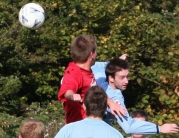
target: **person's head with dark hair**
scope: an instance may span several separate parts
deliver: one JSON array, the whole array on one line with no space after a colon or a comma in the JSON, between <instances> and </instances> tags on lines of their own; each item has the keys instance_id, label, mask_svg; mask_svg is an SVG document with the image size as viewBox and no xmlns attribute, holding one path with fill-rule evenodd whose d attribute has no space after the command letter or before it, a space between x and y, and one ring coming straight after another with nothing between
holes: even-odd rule
<instances>
[{"instance_id":1,"label":"person's head with dark hair","mask_svg":"<svg viewBox=\"0 0 179 138\"><path fill-rule=\"evenodd\" d=\"M45 127L43 123L44 122L42 122L38 120L32 119L31 119L24 121L20 126L19 130L19 134L18 138L45 138Z\"/></svg>"},{"instance_id":2,"label":"person's head with dark hair","mask_svg":"<svg viewBox=\"0 0 179 138\"><path fill-rule=\"evenodd\" d=\"M87 62L88 58L90 57L91 61L92 60L91 62L95 61L97 53L96 54L97 44L97 40L95 36L89 35L81 35L73 39L72 43L71 44L71 58L72 58L74 62L79 63L83 63ZM94 64L93 62L92 65Z\"/></svg>"},{"instance_id":3,"label":"person's head with dark hair","mask_svg":"<svg viewBox=\"0 0 179 138\"><path fill-rule=\"evenodd\" d=\"M137 110L133 112L132 111L131 117L134 118L142 118L146 121L148 121L148 116L146 112L143 110L139 109Z\"/></svg>"},{"instance_id":4,"label":"person's head with dark hair","mask_svg":"<svg viewBox=\"0 0 179 138\"><path fill-rule=\"evenodd\" d=\"M139 109L131 113L131 117L136 120L147 121L148 121L148 116L146 112L143 110ZM142 134L133 134L132 133L131 138L146 138L146 135Z\"/></svg>"},{"instance_id":5,"label":"person's head with dark hair","mask_svg":"<svg viewBox=\"0 0 179 138\"><path fill-rule=\"evenodd\" d=\"M124 138L120 132L116 129L111 126L105 122L103 120L107 106L107 95L105 92L101 87L97 86L93 86L89 88L84 97L83 103L84 109L86 112L86 118L83 119L79 121L74 122L67 124L61 128L54 138L100 138L98 137L105 138Z\"/></svg>"},{"instance_id":6,"label":"person's head with dark hair","mask_svg":"<svg viewBox=\"0 0 179 138\"><path fill-rule=\"evenodd\" d=\"M97 86L92 86L88 91L85 96L84 99L84 103L86 110L86 115L89 117L100 118L102 119L105 113L105 111L107 107L107 96L103 89L101 87Z\"/></svg>"},{"instance_id":7,"label":"person's head with dark hair","mask_svg":"<svg viewBox=\"0 0 179 138\"><path fill-rule=\"evenodd\" d=\"M109 85L115 89L125 90L127 86L128 82L129 66L130 66L128 62L125 60L119 58L115 58L115 59L110 60L106 67L105 71L106 77L107 82L108 80Z\"/></svg>"}]
</instances>

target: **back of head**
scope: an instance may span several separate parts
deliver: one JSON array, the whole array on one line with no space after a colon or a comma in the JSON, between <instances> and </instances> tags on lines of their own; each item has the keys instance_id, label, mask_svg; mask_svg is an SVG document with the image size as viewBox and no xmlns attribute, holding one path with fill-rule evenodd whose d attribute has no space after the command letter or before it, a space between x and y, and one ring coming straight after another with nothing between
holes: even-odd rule
<instances>
[{"instance_id":1,"label":"back of head","mask_svg":"<svg viewBox=\"0 0 179 138\"><path fill-rule=\"evenodd\" d=\"M71 57L75 63L76 62L79 63L83 63L87 61L88 57L89 57L91 52L95 53L94 52L96 51L97 45L97 41L95 36L89 35L83 35L79 36L73 39L75 40L72 41L71 48Z\"/></svg>"},{"instance_id":2,"label":"back of head","mask_svg":"<svg viewBox=\"0 0 179 138\"><path fill-rule=\"evenodd\" d=\"M27 120L25 121L21 124L19 130L20 128L19 132L20 130L19 134L20 132L19 137L22 138L44 138L45 128L44 124L40 121L33 119L29 119L31 120Z\"/></svg>"},{"instance_id":3,"label":"back of head","mask_svg":"<svg viewBox=\"0 0 179 138\"><path fill-rule=\"evenodd\" d=\"M124 69L127 70L125 69L129 69L129 65L130 66L128 62L125 60L119 58L115 58L115 59L110 60L106 67L105 72L107 81L108 81L108 77L110 76L114 77L116 72L120 71Z\"/></svg>"},{"instance_id":4,"label":"back of head","mask_svg":"<svg viewBox=\"0 0 179 138\"><path fill-rule=\"evenodd\" d=\"M137 109L139 110L137 110L133 112L132 111L131 117L134 118L145 118L145 121L148 121L148 117L147 113L143 110Z\"/></svg>"},{"instance_id":5,"label":"back of head","mask_svg":"<svg viewBox=\"0 0 179 138\"><path fill-rule=\"evenodd\" d=\"M84 103L86 107L86 112L87 116L91 116L96 117L103 118L105 111L107 107L107 96L103 89L101 87L97 86L92 86L88 91L85 96L84 99Z\"/></svg>"}]
</instances>

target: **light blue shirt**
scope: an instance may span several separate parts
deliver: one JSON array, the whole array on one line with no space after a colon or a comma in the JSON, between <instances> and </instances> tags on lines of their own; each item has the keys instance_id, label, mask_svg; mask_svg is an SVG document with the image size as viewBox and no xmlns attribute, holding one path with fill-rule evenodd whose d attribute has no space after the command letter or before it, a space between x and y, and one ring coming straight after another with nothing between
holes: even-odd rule
<instances>
[{"instance_id":1,"label":"light blue shirt","mask_svg":"<svg viewBox=\"0 0 179 138\"><path fill-rule=\"evenodd\" d=\"M102 120L98 120L89 118L86 118L80 121L75 122L68 124L67 124L63 127L60 130L54 138L123 138L123 137L120 132L119 132L115 129Z\"/></svg>"},{"instance_id":2,"label":"light blue shirt","mask_svg":"<svg viewBox=\"0 0 179 138\"><path fill-rule=\"evenodd\" d=\"M125 137L128 138L132 138L132 136L130 137ZM147 138L147 136L146 136L142 138Z\"/></svg>"},{"instance_id":3,"label":"light blue shirt","mask_svg":"<svg viewBox=\"0 0 179 138\"><path fill-rule=\"evenodd\" d=\"M157 125L153 123L145 121L135 120L129 116L129 114L127 111L127 115L122 117L123 118L119 118L119 116L115 116L110 113L110 109L107 109L106 112L106 116L104 120L105 121L110 124L111 124L116 118L117 122L125 132L127 134L156 134L157 132ZM92 70L93 72L98 85L102 87L107 94L109 98L110 98L114 101L119 101L120 105L126 108L124 102L124 98L120 90L118 89L114 89L110 86L109 86L107 81L106 83L105 67L107 64L107 62L96 62L94 66L92 66Z\"/></svg>"}]
</instances>

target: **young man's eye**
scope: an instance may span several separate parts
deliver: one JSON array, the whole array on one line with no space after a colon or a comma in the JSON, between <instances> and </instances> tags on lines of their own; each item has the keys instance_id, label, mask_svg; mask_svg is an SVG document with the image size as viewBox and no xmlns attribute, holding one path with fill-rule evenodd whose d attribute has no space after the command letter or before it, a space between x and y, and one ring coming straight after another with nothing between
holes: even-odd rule
<instances>
[{"instance_id":1,"label":"young man's eye","mask_svg":"<svg viewBox=\"0 0 179 138\"><path fill-rule=\"evenodd\" d=\"M128 80L128 76L119 76L120 80L121 79L127 78Z\"/></svg>"}]
</instances>

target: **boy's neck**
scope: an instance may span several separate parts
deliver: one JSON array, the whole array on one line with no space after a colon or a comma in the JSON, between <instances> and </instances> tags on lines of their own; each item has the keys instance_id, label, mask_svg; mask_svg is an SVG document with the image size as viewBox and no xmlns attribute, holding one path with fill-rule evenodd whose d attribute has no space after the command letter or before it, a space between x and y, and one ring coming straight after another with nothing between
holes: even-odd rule
<instances>
[{"instance_id":1,"label":"boy's neck","mask_svg":"<svg viewBox=\"0 0 179 138\"><path fill-rule=\"evenodd\" d=\"M97 120L102 120L102 118L100 117L95 117L91 115L92 116L88 116L86 117L92 119Z\"/></svg>"},{"instance_id":2,"label":"boy's neck","mask_svg":"<svg viewBox=\"0 0 179 138\"><path fill-rule=\"evenodd\" d=\"M90 71L91 69L91 65L87 62L85 63L76 63L76 65L85 70L86 70Z\"/></svg>"}]
</instances>

